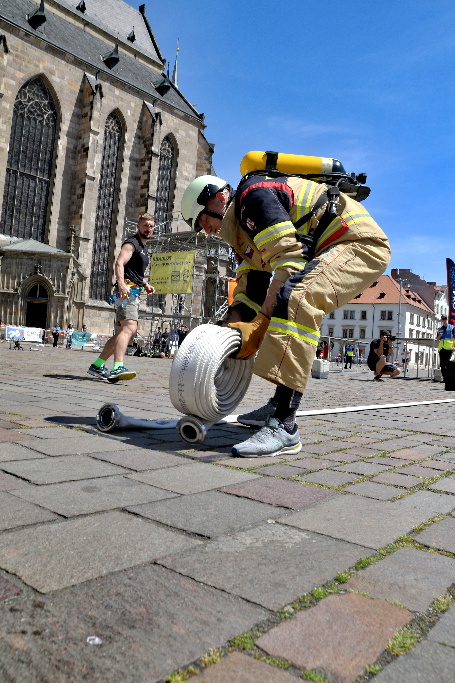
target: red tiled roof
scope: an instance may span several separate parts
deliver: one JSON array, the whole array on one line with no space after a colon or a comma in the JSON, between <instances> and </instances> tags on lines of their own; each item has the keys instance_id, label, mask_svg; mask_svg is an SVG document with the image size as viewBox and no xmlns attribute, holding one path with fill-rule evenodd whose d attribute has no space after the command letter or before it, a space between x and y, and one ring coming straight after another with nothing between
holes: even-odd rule
<instances>
[{"instance_id":1,"label":"red tiled roof","mask_svg":"<svg viewBox=\"0 0 455 683\"><path fill-rule=\"evenodd\" d=\"M400 284L388 275L380 275L378 280L356 297L349 302L351 304L398 304L400 299ZM402 293L401 302L412 305L428 313L433 313L433 311L423 300L418 294L406 287L402 287Z\"/></svg>"}]
</instances>

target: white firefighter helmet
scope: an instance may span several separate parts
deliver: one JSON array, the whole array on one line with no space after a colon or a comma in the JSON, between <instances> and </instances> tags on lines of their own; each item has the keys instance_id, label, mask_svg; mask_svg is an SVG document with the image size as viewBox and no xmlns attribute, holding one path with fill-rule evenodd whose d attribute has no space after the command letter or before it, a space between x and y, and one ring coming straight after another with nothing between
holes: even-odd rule
<instances>
[{"instance_id":1,"label":"white firefighter helmet","mask_svg":"<svg viewBox=\"0 0 455 683\"><path fill-rule=\"evenodd\" d=\"M209 199L218 192L230 186L227 182L215 176L205 175L196 178L187 187L183 195L181 203L181 211L184 219L189 226L197 232L201 230L198 224L198 219L201 213L205 212L213 216L223 218L222 214L219 214L206 210L206 205Z\"/></svg>"}]
</instances>

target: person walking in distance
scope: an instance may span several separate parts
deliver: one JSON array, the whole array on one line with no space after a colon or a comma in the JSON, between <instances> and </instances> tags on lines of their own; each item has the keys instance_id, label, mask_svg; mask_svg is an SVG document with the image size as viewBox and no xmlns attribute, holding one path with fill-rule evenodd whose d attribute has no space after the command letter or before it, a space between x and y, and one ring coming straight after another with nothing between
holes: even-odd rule
<instances>
[{"instance_id":1,"label":"person walking in distance","mask_svg":"<svg viewBox=\"0 0 455 683\"><path fill-rule=\"evenodd\" d=\"M448 319L446 315L441 315L441 325L437 331L438 350L442 377L442 382L446 382L446 376L447 364L451 357L455 343L455 327L448 323Z\"/></svg>"},{"instance_id":2,"label":"person walking in distance","mask_svg":"<svg viewBox=\"0 0 455 683\"><path fill-rule=\"evenodd\" d=\"M386 375L394 378L400 374L400 370L392 363L387 361L389 356L393 356L393 343L386 331L381 331L379 339L373 340L370 344L370 350L367 361L368 366L371 371L375 373L374 380L377 381L383 381L382 375Z\"/></svg>"},{"instance_id":3,"label":"person walking in distance","mask_svg":"<svg viewBox=\"0 0 455 683\"><path fill-rule=\"evenodd\" d=\"M301 177L259 171L243 177L235 193L225 181L215 176L202 176L191 182L182 198L182 216L193 230L220 237L233 247L240 261L233 299L223 323L241 332L241 347L236 357L246 359L257 354L252 372L277 386L273 398L262 408L237 418L240 423L262 427L254 436L232 447L232 454L242 457L258 457L298 453L302 447L295 417L309 379L320 336L320 326L325 315L346 304L378 278L390 261L390 248L386 236L365 209L356 201L336 188Z\"/></svg>"},{"instance_id":4,"label":"person walking in distance","mask_svg":"<svg viewBox=\"0 0 455 683\"><path fill-rule=\"evenodd\" d=\"M115 288L120 296L126 299L130 296L130 288L135 287L145 290L148 295L153 294L155 290L146 280L145 273L149 263L149 258L146 246L147 241L152 236L154 227L154 217L148 213L140 215L137 226L137 233L124 241L115 264L116 283ZM137 374L133 371L128 371L123 364L124 357L130 340L136 332L139 316L139 297L116 309L116 333L107 342L100 356L87 370L88 374L113 381L134 379ZM105 362L114 355L114 365L110 373L105 366Z\"/></svg>"},{"instance_id":5,"label":"person walking in distance","mask_svg":"<svg viewBox=\"0 0 455 683\"><path fill-rule=\"evenodd\" d=\"M344 369L348 369L348 365L350 370L351 368L352 370L352 363L354 355L354 348L355 348L353 344L347 344L345 348L345 362Z\"/></svg>"}]
</instances>

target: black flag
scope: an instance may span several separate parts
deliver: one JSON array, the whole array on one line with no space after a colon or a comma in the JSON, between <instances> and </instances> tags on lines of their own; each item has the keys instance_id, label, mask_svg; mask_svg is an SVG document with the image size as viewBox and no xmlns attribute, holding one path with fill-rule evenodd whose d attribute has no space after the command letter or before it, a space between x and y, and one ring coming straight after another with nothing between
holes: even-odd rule
<instances>
[{"instance_id":1,"label":"black flag","mask_svg":"<svg viewBox=\"0 0 455 683\"><path fill-rule=\"evenodd\" d=\"M446 260L447 270L448 296L449 309L448 322L453 325L455 325L455 263L451 259L447 258Z\"/></svg>"}]
</instances>

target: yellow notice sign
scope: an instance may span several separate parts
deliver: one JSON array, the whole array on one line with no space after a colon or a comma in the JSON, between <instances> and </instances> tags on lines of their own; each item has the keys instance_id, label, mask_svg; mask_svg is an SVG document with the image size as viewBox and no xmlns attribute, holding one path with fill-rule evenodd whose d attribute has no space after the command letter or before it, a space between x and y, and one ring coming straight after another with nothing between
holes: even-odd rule
<instances>
[{"instance_id":1,"label":"yellow notice sign","mask_svg":"<svg viewBox=\"0 0 455 683\"><path fill-rule=\"evenodd\" d=\"M191 251L179 252L159 253L151 255L150 273L150 284L154 287L157 294L165 294L169 293L182 294L191 293L192 289L195 252Z\"/></svg>"}]
</instances>

